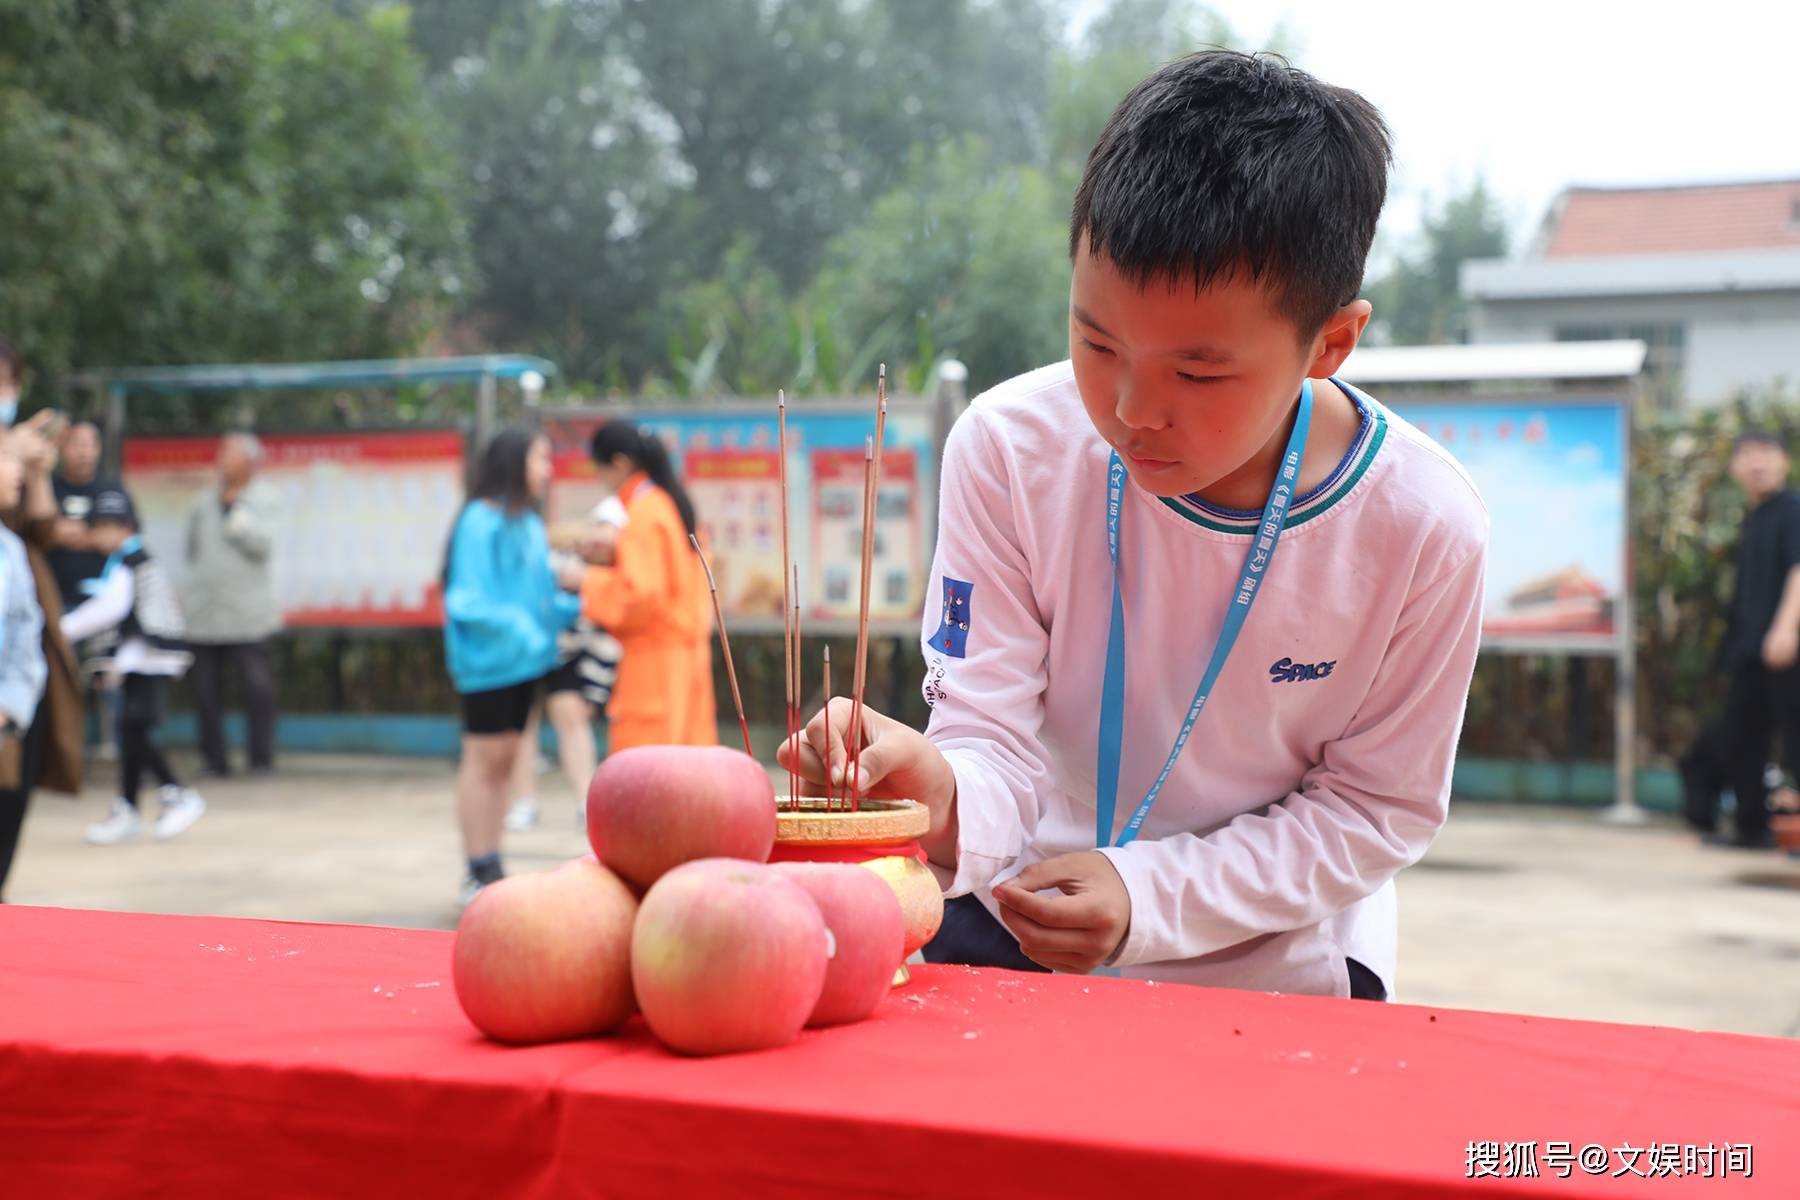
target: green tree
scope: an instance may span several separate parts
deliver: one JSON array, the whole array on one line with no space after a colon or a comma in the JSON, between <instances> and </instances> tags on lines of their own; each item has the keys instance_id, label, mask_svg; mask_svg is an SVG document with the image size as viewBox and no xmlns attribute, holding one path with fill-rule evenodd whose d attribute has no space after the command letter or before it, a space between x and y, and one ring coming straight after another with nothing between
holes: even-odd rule
<instances>
[{"instance_id":1,"label":"green tree","mask_svg":"<svg viewBox=\"0 0 1800 1200\"><path fill-rule=\"evenodd\" d=\"M689 373L669 356L694 357L693 307L719 312L703 289L751 266L771 274L790 297L807 290L830 238L860 223L906 170L911 146L943 144L978 131L1004 162L1041 157L1046 141L1043 92L1066 19L1066 0L771 0L759 4L697 5L625 0L570 0L553 6L530 1L419 0L416 41L436 70L434 88L461 140L467 176L464 191L484 286L469 303L468 320L487 339L558 357L571 375L631 387L651 374L673 381Z\"/></svg>"},{"instance_id":2,"label":"green tree","mask_svg":"<svg viewBox=\"0 0 1800 1200\"><path fill-rule=\"evenodd\" d=\"M460 220L449 191L450 161L407 38L405 10L382 8L352 20L313 0L222 7L204 0L170 0L152 6L123 0L0 0L0 155L9 177L0 197L0 320L47 378L69 366L380 355L414 346L467 282Z\"/></svg>"},{"instance_id":3,"label":"green tree","mask_svg":"<svg viewBox=\"0 0 1800 1200\"><path fill-rule=\"evenodd\" d=\"M1251 49L1221 16L1194 0L1113 0L1090 21L1076 46L1064 48L1055 58L1046 105L1049 145L1048 168L1059 182L1072 190L1089 153L1111 114L1131 89L1164 64L1186 54L1210 47ZM1254 47L1282 53L1287 39L1278 32L1267 45Z\"/></svg>"},{"instance_id":4,"label":"green tree","mask_svg":"<svg viewBox=\"0 0 1800 1200\"><path fill-rule=\"evenodd\" d=\"M876 204L865 223L833 240L814 293L816 309L833 313L855 337L874 337L876 354L893 364L909 364L917 384L939 354L964 360L974 388L985 387L1015 373L1063 357L1066 352L1067 257L1066 196L1036 167L994 164L980 140L968 139L931 150L915 149L904 181Z\"/></svg>"},{"instance_id":5,"label":"green tree","mask_svg":"<svg viewBox=\"0 0 1800 1200\"><path fill-rule=\"evenodd\" d=\"M1480 176L1467 190L1453 194L1437 208L1428 207L1419 233L1411 245L1398 252L1388 272L1366 289L1375 310L1374 318L1389 341L1399 344L1433 344L1468 341L1468 306L1459 289L1460 267L1470 259L1502 257L1507 251L1507 228L1497 200Z\"/></svg>"}]
</instances>

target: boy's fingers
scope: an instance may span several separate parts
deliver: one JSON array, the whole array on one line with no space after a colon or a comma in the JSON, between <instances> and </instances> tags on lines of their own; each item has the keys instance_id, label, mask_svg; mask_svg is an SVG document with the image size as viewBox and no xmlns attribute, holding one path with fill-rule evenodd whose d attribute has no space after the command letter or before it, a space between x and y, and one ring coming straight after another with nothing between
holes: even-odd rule
<instances>
[{"instance_id":1,"label":"boy's fingers","mask_svg":"<svg viewBox=\"0 0 1800 1200\"><path fill-rule=\"evenodd\" d=\"M815 783L834 784L844 757L842 736L834 719L833 706L829 703L807 726L802 739L808 757L816 764L817 776L807 776Z\"/></svg>"},{"instance_id":2,"label":"boy's fingers","mask_svg":"<svg viewBox=\"0 0 1800 1200\"><path fill-rule=\"evenodd\" d=\"M814 724L821 729L820 737L814 739L815 748L826 754L831 767L831 779L834 784L847 786L851 754L855 752L858 771L857 791L866 792L876 786L894 769L897 750L890 739L882 738L875 713L865 705L860 713L862 728L860 737L852 736L851 727L853 703L849 698L835 697Z\"/></svg>"},{"instance_id":3,"label":"boy's fingers","mask_svg":"<svg viewBox=\"0 0 1800 1200\"><path fill-rule=\"evenodd\" d=\"M1077 960L1050 954L1043 954L1035 957L1028 954L1032 961L1053 971L1072 974L1089 974L1094 968L1094 964L1087 960Z\"/></svg>"},{"instance_id":4,"label":"boy's fingers","mask_svg":"<svg viewBox=\"0 0 1800 1200\"><path fill-rule=\"evenodd\" d=\"M1003 919L1008 909L1041 926L1065 930L1079 930L1097 928L1103 923L1103 914L1091 896L1054 894L1045 896L1011 882L994 886L993 893L1000 904Z\"/></svg>"},{"instance_id":5,"label":"boy's fingers","mask_svg":"<svg viewBox=\"0 0 1800 1200\"><path fill-rule=\"evenodd\" d=\"M791 766L808 784L823 785L826 780L825 764L810 744L803 740L798 743L793 763L789 764L786 743L778 753L778 760L782 766Z\"/></svg>"},{"instance_id":6,"label":"boy's fingers","mask_svg":"<svg viewBox=\"0 0 1800 1200\"><path fill-rule=\"evenodd\" d=\"M1013 885L1027 891L1036 892L1051 888L1063 888L1067 885L1081 883L1086 879L1086 873L1079 869L1086 855L1074 854L1064 854L1029 865L1009 882Z\"/></svg>"},{"instance_id":7,"label":"boy's fingers","mask_svg":"<svg viewBox=\"0 0 1800 1200\"><path fill-rule=\"evenodd\" d=\"M1092 951L1091 940L1083 930L1050 927L1033 920L1017 911L1003 906L1000 911L1001 921L1013 934L1028 957L1045 965L1044 958L1050 957L1069 962L1079 961Z\"/></svg>"}]
</instances>

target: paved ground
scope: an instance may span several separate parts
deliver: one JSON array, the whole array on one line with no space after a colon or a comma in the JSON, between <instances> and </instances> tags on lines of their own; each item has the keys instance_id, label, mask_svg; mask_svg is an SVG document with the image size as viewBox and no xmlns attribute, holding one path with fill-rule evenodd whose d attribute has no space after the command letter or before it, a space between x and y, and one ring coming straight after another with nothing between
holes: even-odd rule
<instances>
[{"instance_id":1,"label":"paved ground","mask_svg":"<svg viewBox=\"0 0 1800 1200\"><path fill-rule=\"evenodd\" d=\"M1671 825L1616 829L1584 812L1460 806L1428 860L1402 877L1402 998L1410 1002L1800 1037L1800 862L1773 855L1703 850ZM8 896L20 903L434 927L453 926L460 857L451 812L451 767L441 761L322 757L290 758L277 780L227 782L206 789L212 811L176 841L100 848L81 843L81 826L101 816L107 792L95 789L79 801L44 793L34 804ZM509 842L510 870L541 869L585 851L571 798L553 777L544 778L544 826Z\"/></svg>"}]
</instances>

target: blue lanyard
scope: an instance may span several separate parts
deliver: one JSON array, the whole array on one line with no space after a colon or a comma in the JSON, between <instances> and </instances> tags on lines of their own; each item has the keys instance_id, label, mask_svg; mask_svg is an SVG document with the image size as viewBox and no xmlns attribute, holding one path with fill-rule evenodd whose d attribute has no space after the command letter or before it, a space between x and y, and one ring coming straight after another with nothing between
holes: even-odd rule
<instances>
[{"instance_id":1,"label":"blue lanyard","mask_svg":"<svg viewBox=\"0 0 1800 1200\"><path fill-rule=\"evenodd\" d=\"M1212 655L1191 702L1176 739L1157 778L1114 841L1112 834L1117 798L1121 755L1125 679L1126 637L1119 569L1119 536L1126 470L1116 451L1112 454L1108 473L1107 532L1112 574L1112 601L1099 726L1096 792L1096 844L1123 846L1134 840L1183 750L1240 633L1275 550L1298 484L1312 408L1312 384L1308 379L1302 385L1293 427L1280 468L1245 560Z\"/></svg>"}]
</instances>

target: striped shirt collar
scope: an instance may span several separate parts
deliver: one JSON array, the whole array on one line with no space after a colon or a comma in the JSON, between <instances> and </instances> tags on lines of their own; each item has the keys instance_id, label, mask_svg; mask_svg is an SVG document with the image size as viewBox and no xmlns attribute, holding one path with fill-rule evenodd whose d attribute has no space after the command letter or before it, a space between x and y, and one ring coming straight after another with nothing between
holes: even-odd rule
<instances>
[{"instance_id":1,"label":"striped shirt collar","mask_svg":"<svg viewBox=\"0 0 1800 1200\"><path fill-rule=\"evenodd\" d=\"M1320 514L1347 495L1368 469L1386 436L1386 419L1381 410L1358 391L1333 377L1332 381L1351 399L1359 414L1359 426L1356 438L1329 475L1292 504L1286 524L1290 529ZM1239 510L1211 504L1193 494L1179 497L1160 497L1162 503L1191 522L1216 532L1247 533L1255 529L1261 518L1261 510Z\"/></svg>"}]
</instances>

